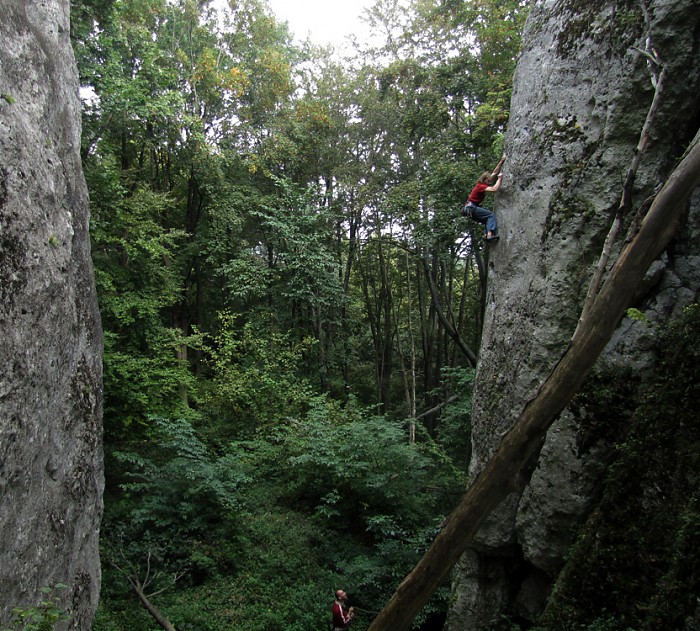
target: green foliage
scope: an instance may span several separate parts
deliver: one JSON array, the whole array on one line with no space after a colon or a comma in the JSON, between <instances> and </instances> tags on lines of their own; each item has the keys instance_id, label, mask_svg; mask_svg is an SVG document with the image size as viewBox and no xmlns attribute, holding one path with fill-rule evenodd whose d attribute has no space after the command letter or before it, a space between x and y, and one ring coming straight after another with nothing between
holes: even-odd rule
<instances>
[{"instance_id":1,"label":"green foliage","mask_svg":"<svg viewBox=\"0 0 700 631\"><path fill-rule=\"evenodd\" d=\"M307 420L296 423L289 428L285 441L289 454L293 497L315 506L315 515L323 521L338 520L350 529L358 528L369 537L403 536L405 528L434 518L435 497L421 493L423 486L439 482L439 464L429 458L420 444L409 444L404 423L377 416L366 417L351 399L345 407L319 398L312 404ZM398 507L405 513L398 515Z\"/></svg>"},{"instance_id":2,"label":"green foliage","mask_svg":"<svg viewBox=\"0 0 700 631\"><path fill-rule=\"evenodd\" d=\"M312 399L307 416L259 433L257 439L234 442L217 458L204 446L188 422L157 419L158 445L149 459L135 454L116 454L120 462L131 469L115 523L109 530L113 544L108 552L117 560L118 547L135 565L149 553L166 574L185 568L190 571L181 591L163 594L160 602L178 629L185 623L197 629L244 628L264 630L274 628L280 619L284 628L316 628L326 623L333 589L345 584L366 609L375 611L388 596L396 580L413 566L430 542L438 523L461 491L463 481L426 436L418 444L410 445L402 425L364 412L351 400L345 407L323 396ZM109 612L100 612L97 628L107 630L125 593L114 586L119 575L107 572L105 579ZM441 593L432 607L443 608L446 594ZM235 602L235 608L213 604ZM114 528L123 534L117 539Z\"/></svg>"},{"instance_id":3,"label":"green foliage","mask_svg":"<svg viewBox=\"0 0 700 631\"><path fill-rule=\"evenodd\" d=\"M188 551L183 545L187 540L191 543L205 536L215 526L229 521L238 507L240 488L248 482L247 476L241 471L233 454L214 455L200 439L189 421L183 419L173 420L154 418L154 446L150 457L133 452L113 452L113 456L126 470L125 477L128 481L120 485L123 492L121 504L127 520L122 524L129 532L124 534L132 541L143 538L160 542L176 556L184 556ZM179 542L171 541L175 534Z\"/></svg>"},{"instance_id":4,"label":"green foliage","mask_svg":"<svg viewBox=\"0 0 700 631\"><path fill-rule=\"evenodd\" d=\"M159 571L159 602L178 629L310 629L325 626L333 590L342 584L369 610L376 610L420 555L460 491L469 454L468 432L471 380L433 308L425 274L430 273L442 305L463 337L477 347L483 282L478 249L472 246L456 213L475 174L499 159L507 117L509 86L524 11L519 2L453 3L383 3L372 12L376 24L397 35L380 50L362 50L354 60L338 60L323 51L291 46L288 34L257 0L230 3L79 0L73 6L72 37L85 94L82 156L90 193L92 250L104 330L105 440L107 487L103 540L103 594L96 630L151 629L155 624L134 604L120 569ZM424 422L404 417L436 406L440 411ZM444 591L424 615L446 608ZM416 443L408 442L408 424L416 424ZM186 573L173 587L172 576Z\"/></svg>"},{"instance_id":5,"label":"green foliage","mask_svg":"<svg viewBox=\"0 0 700 631\"><path fill-rule=\"evenodd\" d=\"M460 494L464 480L453 468L434 443L426 436L417 444L409 444L404 423L365 413L350 399L345 406L319 398L312 407L306 421L293 424L286 432L284 446L292 476L289 490L285 494L297 507L304 505L320 531L337 531L339 537L355 541L359 547L337 546L337 568L343 568L348 583L369 609L377 610L389 595L393 585L412 568L429 544L440 522Z\"/></svg>"},{"instance_id":6,"label":"green foliage","mask_svg":"<svg viewBox=\"0 0 700 631\"><path fill-rule=\"evenodd\" d=\"M105 336L104 364L105 400L105 428L111 440L123 440L125 430L146 425L147 414L190 414L183 404L181 392L194 382L189 367L177 358L177 350L195 341L188 339L181 329L168 326L163 320L163 313L175 306L181 298L180 271L172 264L185 237L184 231L163 226L161 219L173 201L169 195L155 192L144 187L129 191L120 180L120 173L113 157L108 156L87 165L86 176L91 189L92 216L91 232L97 289Z\"/></svg>"},{"instance_id":7,"label":"green foliage","mask_svg":"<svg viewBox=\"0 0 700 631\"><path fill-rule=\"evenodd\" d=\"M176 352L189 341L196 342L195 338L186 338L177 330L164 328L148 333L149 350L143 354L136 351L129 352L123 339L109 331L105 333L104 378L106 391L105 402L105 430L115 444L133 439L139 430L148 436L150 425L149 414L181 414L191 417L195 415L182 398L182 390L194 390L195 379L185 363L178 359Z\"/></svg>"},{"instance_id":8,"label":"green foliage","mask_svg":"<svg viewBox=\"0 0 700 631\"><path fill-rule=\"evenodd\" d=\"M295 629L299 631L324 627L328 620L333 588L339 577L328 568L328 556L333 554L331 542L324 539L302 515L267 504L259 508L259 514L245 513L244 524L246 555L241 554L237 573L233 576L207 584L205 588L192 588L179 605L169 609L174 620L188 622L204 629L243 628L253 631L265 631L269 629ZM222 608L221 603L231 603Z\"/></svg>"},{"instance_id":9,"label":"green foliage","mask_svg":"<svg viewBox=\"0 0 700 631\"><path fill-rule=\"evenodd\" d=\"M53 631L58 623L69 621L70 617L61 608L61 600L57 592L68 587L58 582L54 587L45 587L40 590L43 595L40 601L36 606L25 608L12 608L11 627L2 631Z\"/></svg>"},{"instance_id":10,"label":"green foliage","mask_svg":"<svg viewBox=\"0 0 700 631\"><path fill-rule=\"evenodd\" d=\"M249 322L241 328L235 315L223 311L220 315L221 324L218 335L206 346L210 359L211 378L201 399L207 414L216 418L217 431L228 436L235 435L242 437L261 428L272 427L291 415L303 414L313 390L301 375L299 369L305 351L313 347L313 340L294 342L287 334L261 331L272 318L262 322Z\"/></svg>"},{"instance_id":11,"label":"green foliage","mask_svg":"<svg viewBox=\"0 0 700 631\"><path fill-rule=\"evenodd\" d=\"M107 566L103 575L102 607L98 615L97 628L111 629L112 619L118 629L124 624L133 624L137 628L148 628L143 620L138 621L123 601L130 598L124 572L137 577L153 576L153 590L174 589L176 577L181 577L178 585L195 586L211 580L234 565L241 552L225 542L235 542L242 494L250 478L235 452L214 453L200 439L191 423L182 419L174 420L154 418L152 444L147 455L133 451L112 453L115 469L123 480L118 494L113 494L103 522L102 557Z\"/></svg>"},{"instance_id":12,"label":"green foliage","mask_svg":"<svg viewBox=\"0 0 700 631\"><path fill-rule=\"evenodd\" d=\"M626 312L626 316L633 320L641 322L647 322L647 318L644 313L637 309L633 308L629 308Z\"/></svg>"},{"instance_id":13,"label":"green foliage","mask_svg":"<svg viewBox=\"0 0 700 631\"><path fill-rule=\"evenodd\" d=\"M469 368L447 368L443 370L444 391L444 400L452 401L446 405L441 417L436 433L436 441L440 446L450 457L453 462L466 465L469 461L471 450L471 425L472 393L475 374L475 369Z\"/></svg>"}]
</instances>

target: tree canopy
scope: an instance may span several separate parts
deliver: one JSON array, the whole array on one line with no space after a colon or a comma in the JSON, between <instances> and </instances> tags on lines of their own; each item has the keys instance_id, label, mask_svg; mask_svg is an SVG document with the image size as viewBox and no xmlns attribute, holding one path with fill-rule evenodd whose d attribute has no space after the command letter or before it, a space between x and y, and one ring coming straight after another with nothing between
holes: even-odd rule
<instances>
[{"instance_id":1,"label":"tree canopy","mask_svg":"<svg viewBox=\"0 0 700 631\"><path fill-rule=\"evenodd\" d=\"M72 33L84 99L82 156L91 199L93 256L105 336L105 438L107 486L103 549L103 598L95 629L172 625L178 628L310 629L326 623L331 592L342 584L364 608L355 625L362 629L423 552L460 494L469 457L470 386L480 337L486 253L478 229L459 214L475 176L499 160L508 116L510 85L526 10L524 1L458 2L378 0L368 14L384 44L362 45L342 57L332 51L294 42L263 0L232 0L227 4L181 0L75 0ZM445 587L421 614L423 621L445 615ZM145 609L127 595L135 590Z\"/></svg>"}]
</instances>

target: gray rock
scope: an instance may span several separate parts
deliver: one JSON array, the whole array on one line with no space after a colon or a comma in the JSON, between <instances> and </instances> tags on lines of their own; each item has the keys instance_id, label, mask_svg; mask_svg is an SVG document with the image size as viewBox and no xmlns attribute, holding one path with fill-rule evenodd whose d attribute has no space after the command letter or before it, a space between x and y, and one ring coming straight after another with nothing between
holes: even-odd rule
<instances>
[{"instance_id":1,"label":"gray rock","mask_svg":"<svg viewBox=\"0 0 700 631\"><path fill-rule=\"evenodd\" d=\"M522 495L517 509L515 528L524 559L550 577L555 577L573 540L574 528L587 515L606 462L608 449L602 441L587 449L584 455L578 445L579 427L573 416L566 411L551 427L541 453L538 465Z\"/></svg>"},{"instance_id":2,"label":"gray rock","mask_svg":"<svg viewBox=\"0 0 700 631\"><path fill-rule=\"evenodd\" d=\"M0 0L0 242L0 352L3 362L0 385L0 627L8 623L13 606L27 608L39 602L41 589L63 583L68 588L56 592L71 620L57 628L90 629L99 593L98 533L102 508L103 470L101 445L102 385L101 362L102 336L92 271L88 233L88 198L80 160L80 108L77 72L69 39L69 1L23 2Z\"/></svg>"},{"instance_id":3,"label":"gray rock","mask_svg":"<svg viewBox=\"0 0 700 631\"><path fill-rule=\"evenodd\" d=\"M501 237L488 262L488 288L481 351L474 391L471 478L480 471L496 449L502 435L549 374L573 334L592 273L622 193L622 183L633 156L654 91L645 57L633 48L645 46L644 21L639 7L623 17L614 1L543 0L532 4L514 83L503 184L496 201ZM575 525L584 519L606 463L607 445L600 443L583 453L577 447L578 428L573 416L565 412L550 430L531 482L493 514L454 573L454 603L446 627L448 631L486 629L504 614L533 620L541 609L548 585L563 562ZM697 0L650 0L653 42L667 66L669 80L633 190L635 208L651 196L672 170L675 161L697 130L690 125L699 117L700 55L692 32L700 6ZM656 334L656 326L679 314L686 305L697 300L700 271L698 266L700 193L695 193L684 229L663 257L649 270L634 305L643 315L642 320L624 318L600 361L644 369L655 359L651 350ZM480 570L496 563L503 571L486 574Z\"/></svg>"}]
</instances>

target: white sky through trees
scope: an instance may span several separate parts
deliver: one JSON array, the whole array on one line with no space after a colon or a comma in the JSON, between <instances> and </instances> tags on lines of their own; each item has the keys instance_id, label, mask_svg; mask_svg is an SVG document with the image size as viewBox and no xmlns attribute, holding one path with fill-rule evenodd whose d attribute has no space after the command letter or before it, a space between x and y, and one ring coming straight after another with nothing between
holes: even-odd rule
<instances>
[{"instance_id":1,"label":"white sky through trees","mask_svg":"<svg viewBox=\"0 0 700 631\"><path fill-rule=\"evenodd\" d=\"M366 8L371 6L373 0L268 0L268 4L280 21L286 21L295 39L299 42L305 39L308 34L312 42L319 45L326 45L330 44L337 48L343 45L347 36L357 34L361 39L367 31L367 25L362 22L360 18Z\"/></svg>"}]
</instances>

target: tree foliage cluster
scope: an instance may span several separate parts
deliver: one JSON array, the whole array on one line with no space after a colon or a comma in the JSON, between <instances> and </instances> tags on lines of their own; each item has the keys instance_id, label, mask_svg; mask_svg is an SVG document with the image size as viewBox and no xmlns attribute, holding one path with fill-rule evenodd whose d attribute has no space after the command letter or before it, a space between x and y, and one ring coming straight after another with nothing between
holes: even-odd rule
<instances>
[{"instance_id":1,"label":"tree foliage cluster","mask_svg":"<svg viewBox=\"0 0 700 631\"><path fill-rule=\"evenodd\" d=\"M343 585L366 612L376 610L425 548L460 491L467 463L470 384L479 340L485 281L481 227L468 224L458 213L476 176L499 160L508 112L510 84L527 4L518 0L466 2L379 0L367 13L374 30L385 36L381 45L362 45L344 57L294 40L263 0L232 0L226 5L188 0L74 0L72 7L72 35L84 96L82 157L90 193L93 258L105 336L105 439L107 486L103 535L103 597L96 629L151 628L157 624L130 594L136 589L180 629L310 629L326 623L333 590ZM444 592L425 610L424 620L444 609Z\"/></svg>"}]
</instances>

